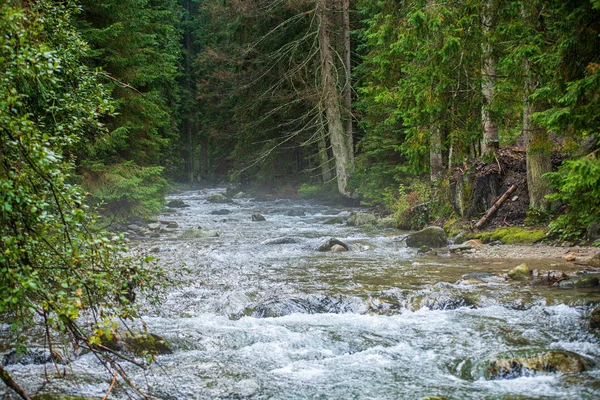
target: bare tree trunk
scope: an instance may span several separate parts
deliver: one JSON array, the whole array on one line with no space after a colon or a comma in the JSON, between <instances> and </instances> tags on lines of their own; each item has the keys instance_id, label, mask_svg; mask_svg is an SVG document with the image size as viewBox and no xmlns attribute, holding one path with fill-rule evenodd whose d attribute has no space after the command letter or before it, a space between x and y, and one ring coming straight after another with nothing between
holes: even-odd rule
<instances>
[{"instance_id":1,"label":"bare tree trunk","mask_svg":"<svg viewBox=\"0 0 600 400\"><path fill-rule=\"evenodd\" d=\"M483 99L482 112L483 137L482 150L482 156L492 156L499 148L498 125L491 115L490 108L493 101L496 76L496 61L490 41L490 34L494 31L497 8L497 0L486 0L483 5L482 16L481 15L483 33L482 50L482 95Z\"/></svg>"},{"instance_id":2,"label":"bare tree trunk","mask_svg":"<svg viewBox=\"0 0 600 400\"><path fill-rule=\"evenodd\" d=\"M525 60L523 67L524 69L524 82L525 92L524 101L522 134L525 141L526 153L527 182L529 195L529 208L544 211L548 209L548 200L544 197L551 192L547 179L543 177L544 173L551 172L551 161L552 147L549 139L547 130L535 124L532 119L533 112L536 112L536 105L530 98L538 85L534 77L531 64L529 60ZM521 12L524 19L531 19L529 14L522 4Z\"/></svg>"},{"instance_id":3,"label":"bare tree trunk","mask_svg":"<svg viewBox=\"0 0 600 400\"><path fill-rule=\"evenodd\" d=\"M352 106L351 57L350 24L350 0L342 0L343 28L343 55L346 81L344 87L343 98L344 96L344 106L346 114L345 127L345 134L349 155L349 159L352 166L354 163L354 156L353 129Z\"/></svg>"},{"instance_id":4,"label":"bare tree trunk","mask_svg":"<svg viewBox=\"0 0 600 400\"><path fill-rule=\"evenodd\" d=\"M441 179L443 172L442 145L442 134L441 129L438 122L433 122L430 132L430 154L431 182L437 182Z\"/></svg>"},{"instance_id":5,"label":"bare tree trunk","mask_svg":"<svg viewBox=\"0 0 600 400\"><path fill-rule=\"evenodd\" d=\"M336 86L336 80L333 68L335 67L330 45L329 19L327 11L328 5L328 0L317 0L317 14L319 25L319 37L321 69L322 100L328 127L328 133L335 162L338 190L340 194L350 197L351 193L348 187L349 175L349 171L352 165L349 156L349 152L347 146L347 141L344 134L340 106L340 95Z\"/></svg>"},{"instance_id":6,"label":"bare tree trunk","mask_svg":"<svg viewBox=\"0 0 600 400\"><path fill-rule=\"evenodd\" d=\"M323 120L322 112L320 112L319 119L319 137L318 141L319 161L321 172L322 179L323 183L328 183L332 178L330 163L328 152L327 143L326 141L327 137L325 124Z\"/></svg>"}]
</instances>

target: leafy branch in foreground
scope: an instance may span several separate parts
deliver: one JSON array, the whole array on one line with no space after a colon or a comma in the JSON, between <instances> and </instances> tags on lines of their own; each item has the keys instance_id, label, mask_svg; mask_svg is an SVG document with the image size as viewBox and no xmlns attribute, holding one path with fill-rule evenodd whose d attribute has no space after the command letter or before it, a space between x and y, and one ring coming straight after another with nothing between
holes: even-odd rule
<instances>
[{"instance_id":1,"label":"leafy branch in foreground","mask_svg":"<svg viewBox=\"0 0 600 400\"><path fill-rule=\"evenodd\" d=\"M96 74L82 65L80 59L88 48L68 22L77 8L73 1L58 2L41 0L30 2L27 8L19 7L20 2L9 2L0 6L0 107L0 294L0 318L13 332L11 345L22 352L39 338L44 338L52 355L54 344L67 337L74 347L86 348L94 354L115 380L118 376L126 388L132 388L140 395L147 396L130 381L118 362L123 357L103 345L138 316L133 302L134 292L151 292L157 282L163 280L161 271L152 267L149 258L123 257L126 246L123 236L106 234L97 230L95 211L86 205L86 194L72 182L73 159L69 156L74 148L84 137L100 133L102 129L97 117L112 111L107 95ZM0 378L23 399L29 399L28 394L12 378L7 369L1 368Z\"/></svg>"}]
</instances>

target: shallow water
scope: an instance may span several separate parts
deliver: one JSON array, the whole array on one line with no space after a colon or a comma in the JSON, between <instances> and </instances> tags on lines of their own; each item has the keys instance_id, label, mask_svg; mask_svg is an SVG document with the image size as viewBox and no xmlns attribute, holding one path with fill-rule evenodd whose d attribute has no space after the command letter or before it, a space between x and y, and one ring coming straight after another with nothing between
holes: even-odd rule
<instances>
[{"instance_id":1,"label":"shallow water","mask_svg":"<svg viewBox=\"0 0 600 400\"><path fill-rule=\"evenodd\" d=\"M380 229L365 230L343 224L323 224L333 216L347 216L351 210L297 201L256 202L245 198L232 204L208 204L206 198L222 190L216 189L180 193L171 197L192 205L175 213L161 216L161 220L177 221L181 228L157 238L145 239L134 245L154 250L162 265L186 283L171 292L164 304L143 316L150 331L165 337L174 346L174 354L161 356L149 371L129 370L137 384L164 399L416 399L428 395L441 395L453 399L600 399L600 340L589 331L587 319L592 304L600 303L600 289L564 290L505 282L501 275L524 260L469 260L456 257L423 257L403 245L403 232ZM575 375L550 374L488 381L478 377L468 366L508 350L560 349L574 352L587 359L588 371ZM43 391L102 396L110 384L98 363L90 355L77 358L69 367L76 378L52 381ZM15 378L34 388L43 381L46 366L18 365L10 367ZM332 236L350 245L350 253L322 253L314 250ZM219 238L179 239L182 229L197 228L220 231ZM570 269L563 261L532 261L533 266L543 269ZM463 275L478 272L481 283L469 284L460 281ZM282 237L292 238L295 243L265 244L266 240ZM250 215L259 212L268 219L264 222L251 222ZM127 398L117 388L110 398ZM229 215L211 215L215 210L229 210Z\"/></svg>"}]
</instances>

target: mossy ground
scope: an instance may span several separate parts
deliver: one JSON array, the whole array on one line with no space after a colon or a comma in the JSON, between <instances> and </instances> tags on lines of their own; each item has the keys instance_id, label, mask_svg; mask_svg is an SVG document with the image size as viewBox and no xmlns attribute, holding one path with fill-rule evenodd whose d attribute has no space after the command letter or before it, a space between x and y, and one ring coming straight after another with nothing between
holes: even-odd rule
<instances>
[{"instance_id":1,"label":"mossy ground","mask_svg":"<svg viewBox=\"0 0 600 400\"><path fill-rule=\"evenodd\" d=\"M482 240L484 243L488 243L496 241L499 241L503 244L532 244L545 237L545 232L542 230L532 229L528 229L520 227L502 227L489 232L481 232L474 235L474 238Z\"/></svg>"}]
</instances>

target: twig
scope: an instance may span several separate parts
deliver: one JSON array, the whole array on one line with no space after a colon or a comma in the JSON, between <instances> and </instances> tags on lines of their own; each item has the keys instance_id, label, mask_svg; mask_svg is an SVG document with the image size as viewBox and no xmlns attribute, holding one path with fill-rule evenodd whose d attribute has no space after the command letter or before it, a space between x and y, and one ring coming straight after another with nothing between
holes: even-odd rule
<instances>
[{"instance_id":1,"label":"twig","mask_svg":"<svg viewBox=\"0 0 600 400\"><path fill-rule=\"evenodd\" d=\"M108 390L104 396L102 400L107 400L107 399L113 388L117 380L117 377L118 375L116 371L113 375L113 379L110 386Z\"/></svg>"}]
</instances>

